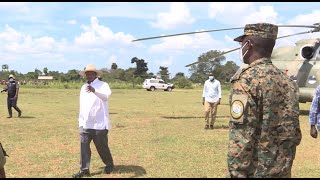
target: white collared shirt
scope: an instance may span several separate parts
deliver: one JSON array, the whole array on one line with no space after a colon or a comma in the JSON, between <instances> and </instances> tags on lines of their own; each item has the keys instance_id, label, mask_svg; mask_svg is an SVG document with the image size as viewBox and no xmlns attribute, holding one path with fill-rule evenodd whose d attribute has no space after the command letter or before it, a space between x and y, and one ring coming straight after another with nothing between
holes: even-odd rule
<instances>
[{"instance_id":1,"label":"white collared shirt","mask_svg":"<svg viewBox=\"0 0 320 180\"><path fill-rule=\"evenodd\" d=\"M110 123L108 105L108 99L111 94L111 90L109 86L106 82L100 81L97 77L90 85L95 89L94 93L90 92L90 93L86 92L86 88L89 84L87 83L82 86L80 93L80 102L79 123L79 127L82 127L81 126L85 129L99 129L97 130L109 129L111 128Z\"/></svg>"},{"instance_id":2,"label":"white collared shirt","mask_svg":"<svg viewBox=\"0 0 320 180\"><path fill-rule=\"evenodd\" d=\"M205 97L205 101L212 103L218 102L218 101L221 97L221 86L219 81L215 79L212 82L208 79L207 81L206 79L203 90L203 94L202 97Z\"/></svg>"}]
</instances>

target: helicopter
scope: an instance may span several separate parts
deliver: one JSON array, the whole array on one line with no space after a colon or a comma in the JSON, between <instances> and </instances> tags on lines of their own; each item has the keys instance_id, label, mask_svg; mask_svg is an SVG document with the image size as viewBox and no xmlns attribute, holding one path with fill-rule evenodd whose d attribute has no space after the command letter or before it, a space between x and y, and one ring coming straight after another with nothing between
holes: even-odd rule
<instances>
[{"instance_id":1,"label":"helicopter","mask_svg":"<svg viewBox=\"0 0 320 180\"><path fill-rule=\"evenodd\" d=\"M300 92L299 101L301 103L312 102L313 96L316 88L320 83L320 38L313 39L303 39L296 42L295 46L281 47L275 48L272 53L271 58L274 65L285 73L293 80L297 83ZM131 42L148 40L152 39L172 37L176 36L193 34L200 33L206 33L218 31L222 31L240 29L244 29L244 27L238 27L234 28L229 28L209 30L166 35L149 37L136 39ZM293 36L311 33L320 32L320 23L316 23L312 25L276 25L280 28L285 27L297 27L312 28L311 30L283 36L276 38L278 39ZM214 61L218 57L240 49L241 48L235 48L228 51L223 52L218 55L210 60L208 61ZM205 62L206 61L196 62L184 66L188 67L196 64ZM241 67L238 69L241 70Z\"/></svg>"}]
</instances>

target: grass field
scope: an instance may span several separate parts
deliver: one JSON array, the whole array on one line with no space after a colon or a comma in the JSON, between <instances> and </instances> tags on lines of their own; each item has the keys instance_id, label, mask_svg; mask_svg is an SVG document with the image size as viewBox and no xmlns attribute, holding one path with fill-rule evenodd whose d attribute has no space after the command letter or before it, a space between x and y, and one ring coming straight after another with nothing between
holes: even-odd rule
<instances>
[{"instance_id":1,"label":"grass field","mask_svg":"<svg viewBox=\"0 0 320 180\"><path fill-rule=\"evenodd\" d=\"M218 116L213 130L204 130L204 124L202 100L202 93L201 89L184 90L180 89L175 89L171 92L158 91L150 92L140 89L114 89L109 102L110 115L112 128L109 132L109 145L115 162L115 171L109 175L102 173L103 164L92 142L92 156L90 170L94 177L109 177L113 178L134 177L226 177L226 160L228 137L228 119L229 115L228 90L223 91L222 103L218 108ZM79 171L79 164L80 152L78 123L77 119L79 106L79 89L29 89L22 86L20 90L18 105L23 112L21 118L17 118L17 114L14 110L14 118L7 120L6 94L0 94L0 140L10 156L7 160L6 169L7 177L13 178L20 177L69 177ZM300 120L303 136L302 142L298 147L296 157L292 171L292 177L320 177L320 156L318 152L320 144L318 139L314 139L309 135L308 114L310 103L300 104L301 113Z\"/></svg>"}]
</instances>

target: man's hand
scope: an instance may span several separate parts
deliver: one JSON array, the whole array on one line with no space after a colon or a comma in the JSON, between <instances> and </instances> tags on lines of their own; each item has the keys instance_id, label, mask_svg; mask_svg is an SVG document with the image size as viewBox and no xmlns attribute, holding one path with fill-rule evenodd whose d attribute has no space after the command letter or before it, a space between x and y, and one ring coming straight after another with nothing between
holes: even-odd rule
<instances>
[{"instance_id":1,"label":"man's hand","mask_svg":"<svg viewBox=\"0 0 320 180\"><path fill-rule=\"evenodd\" d=\"M315 125L311 125L310 131L310 135L314 138L317 138L318 133L316 128Z\"/></svg>"},{"instance_id":2,"label":"man's hand","mask_svg":"<svg viewBox=\"0 0 320 180\"><path fill-rule=\"evenodd\" d=\"M204 96L203 99L202 103L204 106L205 100Z\"/></svg>"},{"instance_id":3,"label":"man's hand","mask_svg":"<svg viewBox=\"0 0 320 180\"><path fill-rule=\"evenodd\" d=\"M93 92L94 94L95 90L90 84L89 86L87 86L86 90L88 93Z\"/></svg>"},{"instance_id":4,"label":"man's hand","mask_svg":"<svg viewBox=\"0 0 320 180\"><path fill-rule=\"evenodd\" d=\"M221 99L220 97L217 104L220 105L220 101Z\"/></svg>"}]
</instances>

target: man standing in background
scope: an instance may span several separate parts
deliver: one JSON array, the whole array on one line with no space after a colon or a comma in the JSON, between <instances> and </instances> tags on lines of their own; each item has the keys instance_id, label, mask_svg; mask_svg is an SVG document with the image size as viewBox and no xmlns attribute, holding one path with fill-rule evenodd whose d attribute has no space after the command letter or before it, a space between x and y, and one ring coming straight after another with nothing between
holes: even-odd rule
<instances>
[{"instance_id":1,"label":"man standing in background","mask_svg":"<svg viewBox=\"0 0 320 180\"><path fill-rule=\"evenodd\" d=\"M312 103L310 109L309 115L310 133L311 137L316 138L318 137L318 131L320 128L320 121L319 123L320 117L320 103L319 105L320 101L320 86L319 84L313 96L313 98Z\"/></svg>"},{"instance_id":2,"label":"man standing in background","mask_svg":"<svg viewBox=\"0 0 320 180\"><path fill-rule=\"evenodd\" d=\"M21 117L22 111L18 108L17 104L19 91L19 84L16 80L15 82L15 78L11 73L9 76L9 82L7 84L6 88L0 92L8 92L7 102L7 106L9 115L8 118L12 118L12 106L18 113L18 117Z\"/></svg>"},{"instance_id":3,"label":"man standing in background","mask_svg":"<svg viewBox=\"0 0 320 180\"><path fill-rule=\"evenodd\" d=\"M217 111L217 107L220 103L221 97L221 86L220 82L216 79L214 79L214 76L212 72L210 72L209 75L209 79L205 81L203 91L203 96L202 94L203 100L202 104L204 105L205 117L205 129L213 129L215 120L216 118ZM211 115L211 119L209 116Z\"/></svg>"}]
</instances>

